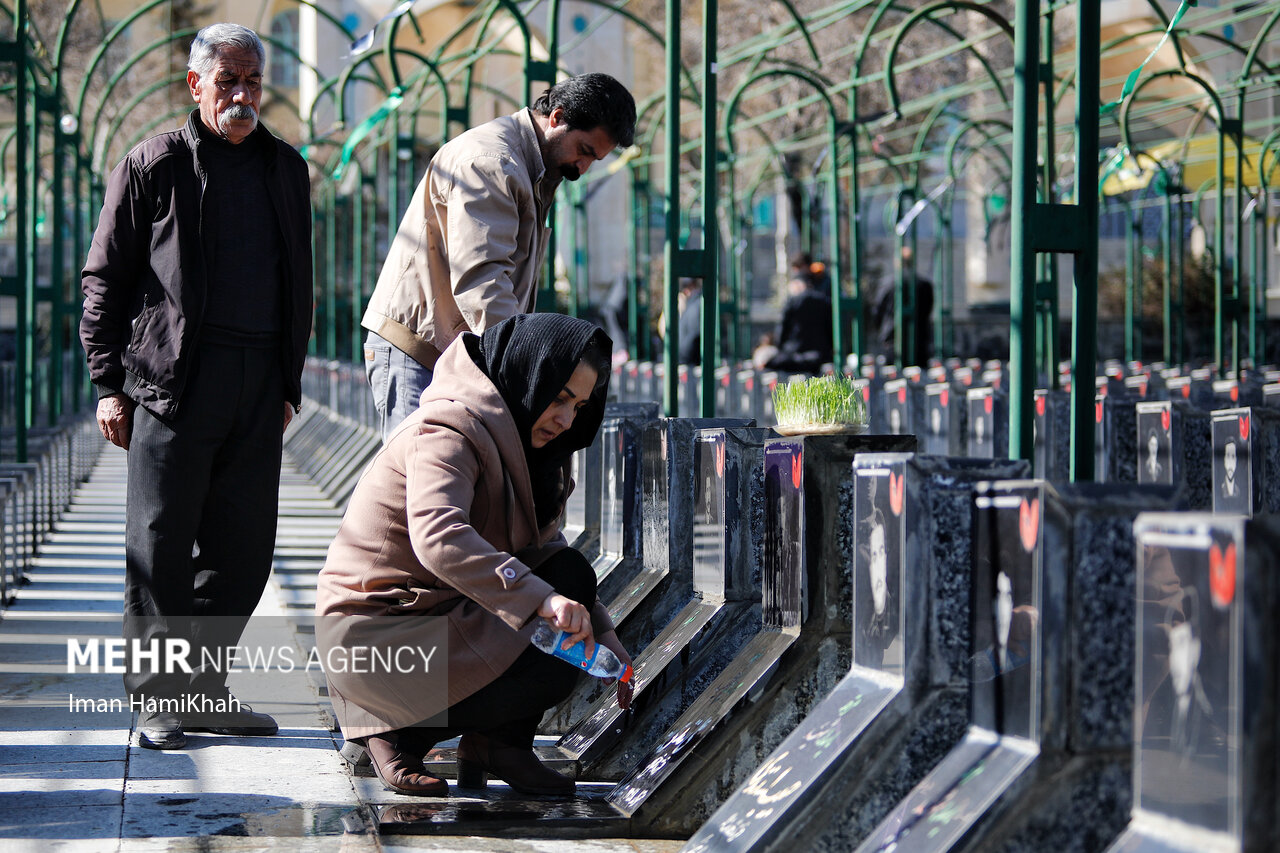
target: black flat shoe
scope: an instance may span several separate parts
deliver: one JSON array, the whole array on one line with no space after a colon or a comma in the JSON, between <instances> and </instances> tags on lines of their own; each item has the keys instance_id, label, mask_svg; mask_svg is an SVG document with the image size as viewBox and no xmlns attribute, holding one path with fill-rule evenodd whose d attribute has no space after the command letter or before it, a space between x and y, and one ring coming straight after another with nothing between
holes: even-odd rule
<instances>
[{"instance_id":1,"label":"black flat shoe","mask_svg":"<svg viewBox=\"0 0 1280 853\"><path fill-rule=\"evenodd\" d=\"M278 733L278 724L269 714L254 712L250 706L235 699L228 694L223 701L228 710L198 714L194 721L186 726L187 731L202 732L233 736L271 736Z\"/></svg>"},{"instance_id":2,"label":"black flat shoe","mask_svg":"<svg viewBox=\"0 0 1280 853\"><path fill-rule=\"evenodd\" d=\"M461 737L457 748L458 784L460 788L486 788L489 774L498 778L520 793L545 796L568 797L576 792L575 782L543 764L529 747L507 746L479 733L468 733Z\"/></svg>"},{"instance_id":3,"label":"black flat shoe","mask_svg":"<svg viewBox=\"0 0 1280 853\"><path fill-rule=\"evenodd\" d=\"M378 778L389 791L411 796L432 796L443 797L448 795L448 783L427 773L422 761L422 756L403 749L396 731L363 738L363 745Z\"/></svg>"}]
</instances>

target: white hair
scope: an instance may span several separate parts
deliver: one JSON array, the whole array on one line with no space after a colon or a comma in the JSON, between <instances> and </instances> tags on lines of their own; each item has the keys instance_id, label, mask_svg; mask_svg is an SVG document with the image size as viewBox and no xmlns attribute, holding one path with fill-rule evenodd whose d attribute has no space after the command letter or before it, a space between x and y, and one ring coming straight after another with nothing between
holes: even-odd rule
<instances>
[{"instance_id":1,"label":"white hair","mask_svg":"<svg viewBox=\"0 0 1280 853\"><path fill-rule=\"evenodd\" d=\"M188 69L202 76L210 71L221 51L228 48L255 51L260 65L265 65L265 49L258 35L252 30L239 24L229 23L219 23L204 27L196 35L191 44Z\"/></svg>"}]
</instances>

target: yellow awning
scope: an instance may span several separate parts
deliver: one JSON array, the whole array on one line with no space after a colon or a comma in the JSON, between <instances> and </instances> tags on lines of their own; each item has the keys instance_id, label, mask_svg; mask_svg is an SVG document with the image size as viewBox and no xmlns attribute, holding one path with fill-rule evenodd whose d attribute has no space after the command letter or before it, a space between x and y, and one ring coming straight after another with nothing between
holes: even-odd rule
<instances>
[{"instance_id":1,"label":"yellow awning","mask_svg":"<svg viewBox=\"0 0 1280 853\"><path fill-rule=\"evenodd\" d=\"M1216 134L1204 134L1192 138L1189 142L1175 140L1151 147L1141 154L1136 163L1133 156L1126 157L1120 166L1112 168L1112 159L1105 160L1100 169L1100 175L1108 174L1101 191L1105 195L1115 195L1145 188L1160 171L1151 159L1164 163L1171 172L1178 172L1170 166L1180 167L1180 182L1188 191L1195 192L1207 182L1215 181L1218 150L1218 138ZM1262 147L1257 140L1246 138L1243 145L1244 155L1243 184L1247 187L1256 187L1259 183L1257 164ZM1235 186L1237 154L1234 142L1228 138L1224 144L1224 161L1225 181L1227 186Z\"/></svg>"}]
</instances>

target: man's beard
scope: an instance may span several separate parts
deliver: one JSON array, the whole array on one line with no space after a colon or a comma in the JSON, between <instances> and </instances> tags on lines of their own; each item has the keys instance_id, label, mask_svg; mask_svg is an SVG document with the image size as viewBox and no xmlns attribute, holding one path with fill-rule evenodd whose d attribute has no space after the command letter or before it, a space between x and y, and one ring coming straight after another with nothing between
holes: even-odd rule
<instances>
[{"instance_id":1,"label":"man's beard","mask_svg":"<svg viewBox=\"0 0 1280 853\"><path fill-rule=\"evenodd\" d=\"M250 132L257 127L258 120L258 114L251 106L244 104L235 104L220 114L218 120L220 132L225 136L229 134L230 122L249 120L254 122Z\"/></svg>"}]
</instances>

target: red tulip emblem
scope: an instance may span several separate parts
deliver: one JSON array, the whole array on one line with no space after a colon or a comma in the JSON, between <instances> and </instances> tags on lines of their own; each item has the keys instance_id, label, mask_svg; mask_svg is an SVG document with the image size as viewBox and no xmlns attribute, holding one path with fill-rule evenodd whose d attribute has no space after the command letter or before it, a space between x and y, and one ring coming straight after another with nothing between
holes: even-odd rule
<instances>
[{"instance_id":1,"label":"red tulip emblem","mask_svg":"<svg viewBox=\"0 0 1280 853\"><path fill-rule=\"evenodd\" d=\"M1230 398L1233 402L1237 402L1239 397L1239 391L1238 386L1233 386L1230 390Z\"/></svg>"},{"instance_id":2,"label":"red tulip emblem","mask_svg":"<svg viewBox=\"0 0 1280 853\"><path fill-rule=\"evenodd\" d=\"M901 516L904 503L905 481L905 476L890 472L890 506L892 511L895 516Z\"/></svg>"},{"instance_id":3,"label":"red tulip emblem","mask_svg":"<svg viewBox=\"0 0 1280 853\"><path fill-rule=\"evenodd\" d=\"M1029 501L1024 498L1020 506L1020 529L1021 541L1025 550L1029 553L1033 551L1038 541L1039 511L1039 498L1034 498Z\"/></svg>"},{"instance_id":4,"label":"red tulip emblem","mask_svg":"<svg viewBox=\"0 0 1280 853\"><path fill-rule=\"evenodd\" d=\"M906 386L898 387L897 393L898 403L905 403L906 399Z\"/></svg>"},{"instance_id":5,"label":"red tulip emblem","mask_svg":"<svg viewBox=\"0 0 1280 853\"><path fill-rule=\"evenodd\" d=\"M1171 424L1171 414L1170 409L1166 408L1161 411L1161 422L1162 428L1166 433L1169 432Z\"/></svg>"},{"instance_id":6,"label":"red tulip emblem","mask_svg":"<svg viewBox=\"0 0 1280 853\"><path fill-rule=\"evenodd\" d=\"M802 477L802 463L800 455L792 455L792 479L793 485L797 490L800 488Z\"/></svg>"},{"instance_id":7,"label":"red tulip emblem","mask_svg":"<svg viewBox=\"0 0 1280 853\"><path fill-rule=\"evenodd\" d=\"M1209 585L1213 602L1220 607L1228 606L1233 599L1236 585L1236 569L1237 555L1236 546L1233 542L1227 545L1225 554L1216 542L1211 546L1209 555L1210 569Z\"/></svg>"},{"instance_id":8,"label":"red tulip emblem","mask_svg":"<svg viewBox=\"0 0 1280 853\"><path fill-rule=\"evenodd\" d=\"M1046 403L1046 398L1043 396L1038 396L1035 401L1035 409L1037 415L1043 417L1045 413Z\"/></svg>"},{"instance_id":9,"label":"red tulip emblem","mask_svg":"<svg viewBox=\"0 0 1280 853\"><path fill-rule=\"evenodd\" d=\"M984 399L983 403L985 412L989 414L993 411L993 395L987 395Z\"/></svg>"},{"instance_id":10,"label":"red tulip emblem","mask_svg":"<svg viewBox=\"0 0 1280 853\"><path fill-rule=\"evenodd\" d=\"M1182 394L1185 398L1189 398L1191 389L1189 384L1185 384L1182 388Z\"/></svg>"},{"instance_id":11,"label":"red tulip emblem","mask_svg":"<svg viewBox=\"0 0 1280 853\"><path fill-rule=\"evenodd\" d=\"M725 457L726 453L724 444L718 443L715 446L715 457L717 473L722 478L724 474Z\"/></svg>"},{"instance_id":12,"label":"red tulip emblem","mask_svg":"<svg viewBox=\"0 0 1280 853\"><path fill-rule=\"evenodd\" d=\"M945 388L941 390L939 396L940 402L943 407L945 407L948 405L949 395L949 390Z\"/></svg>"},{"instance_id":13,"label":"red tulip emblem","mask_svg":"<svg viewBox=\"0 0 1280 853\"><path fill-rule=\"evenodd\" d=\"M1095 422L1099 424L1103 423L1103 415L1104 409L1103 404L1100 400L1095 403Z\"/></svg>"},{"instance_id":14,"label":"red tulip emblem","mask_svg":"<svg viewBox=\"0 0 1280 853\"><path fill-rule=\"evenodd\" d=\"M1250 417L1247 415L1243 415L1239 417L1239 431L1242 441L1248 441L1250 430Z\"/></svg>"}]
</instances>

